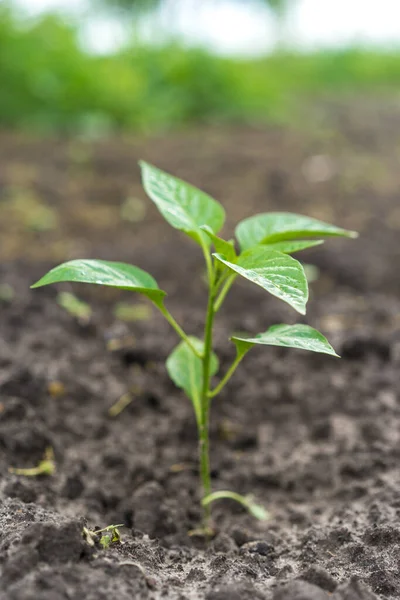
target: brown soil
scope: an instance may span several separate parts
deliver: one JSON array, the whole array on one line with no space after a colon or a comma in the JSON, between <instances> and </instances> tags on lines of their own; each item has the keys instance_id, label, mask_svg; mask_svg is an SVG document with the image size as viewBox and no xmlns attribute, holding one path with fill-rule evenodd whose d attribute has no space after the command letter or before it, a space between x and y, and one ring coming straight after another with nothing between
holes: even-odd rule
<instances>
[{"instance_id":1,"label":"brown soil","mask_svg":"<svg viewBox=\"0 0 400 600\"><path fill-rule=\"evenodd\" d=\"M37 140L3 134L0 138L0 281L13 287L14 299L1 301L0 324L0 532L1 600L120 599L180 599L351 600L394 599L400 597L399 455L400 277L398 268L400 224L397 113L378 114L338 107L323 114L324 124L306 133L281 130L200 130L152 140ZM271 511L271 521L258 523L229 500L213 506L216 535L210 544L187 534L199 524L196 430L190 404L168 379L163 362L178 340L157 313L149 321L120 322L113 315L114 303L131 296L100 288L63 286L93 305L93 317L89 324L80 324L57 305L55 287L29 291L29 285L59 260L81 256L125 260L150 271L169 294L168 306L187 330L200 335L205 301L201 257L191 241L170 228L142 193L136 161L142 157L200 186L222 201L228 211L227 236L239 218L261 211L290 209L361 231L359 241L332 241L301 256L321 269L305 321L325 332L343 359L278 349L253 350L212 409L212 460L214 489L227 488L254 495ZM272 323L295 321L293 311L249 284L236 285L217 324L216 347L224 371L233 355L228 337L232 330L263 331ZM82 527L102 527L121 522L122 543L91 547L82 536ZM56 474L34 478L8 473L8 468L36 466L49 445L55 452ZM127 391L134 399L120 415L110 418L108 408Z\"/></svg>"}]
</instances>

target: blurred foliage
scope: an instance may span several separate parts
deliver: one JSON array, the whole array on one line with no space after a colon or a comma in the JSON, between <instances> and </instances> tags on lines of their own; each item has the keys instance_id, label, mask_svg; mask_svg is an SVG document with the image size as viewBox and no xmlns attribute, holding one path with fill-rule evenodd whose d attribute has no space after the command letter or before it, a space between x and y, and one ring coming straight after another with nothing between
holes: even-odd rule
<instances>
[{"instance_id":1,"label":"blurred foliage","mask_svg":"<svg viewBox=\"0 0 400 600\"><path fill-rule=\"evenodd\" d=\"M109 11L119 11L121 10L128 14L140 13L153 11L157 9L162 5L165 4L165 0L92 0L92 3L96 5L102 6ZM280 17L288 11L294 0L233 0L238 3L247 4L251 2L254 4L266 5L271 11ZM222 0L213 0L216 4ZM184 0L180 0L181 4Z\"/></svg>"},{"instance_id":2,"label":"blurred foliage","mask_svg":"<svg viewBox=\"0 0 400 600\"><path fill-rule=\"evenodd\" d=\"M0 126L8 128L66 132L72 131L95 132L122 130L146 131L208 121L250 122L285 119L304 98L323 94L395 92L400 84L400 54L356 49L300 54L281 52L259 59L245 60L217 57L202 49L186 49L173 44L161 48L132 46L112 55L96 56L85 53L80 47L78 31L57 16L46 15L29 25L20 23L9 10L1 9L0 17Z\"/></svg>"},{"instance_id":3,"label":"blurred foliage","mask_svg":"<svg viewBox=\"0 0 400 600\"><path fill-rule=\"evenodd\" d=\"M163 2L163 0L92 0L92 5L105 9L108 13L113 12L135 15L153 11L159 8Z\"/></svg>"}]
</instances>

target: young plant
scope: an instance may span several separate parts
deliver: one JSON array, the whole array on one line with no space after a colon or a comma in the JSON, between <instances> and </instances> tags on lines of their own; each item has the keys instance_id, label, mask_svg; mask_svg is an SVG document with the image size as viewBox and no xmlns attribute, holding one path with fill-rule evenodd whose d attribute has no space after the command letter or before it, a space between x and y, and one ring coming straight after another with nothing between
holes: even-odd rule
<instances>
[{"instance_id":1,"label":"young plant","mask_svg":"<svg viewBox=\"0 0 400 600\"><path fill-rule=\"evenodd\" d=\"M74 260L58 265L31 287L37 287L66 281L98 284L141 293L148 298L163 315L182 340L167 359L166 366L170 377L178 387L183 389L193 405L199 436L199 458L205 528L209 527L210 503L221 498L230 498L239 502L259 519L267 518L265 510L250 499L231 491L219 491L212 493L210 474L209 443L209 423L211 403L231 378L239 364L254 345L269 345L295 348L338 356L323 335L308 325L274 325L264 332L256 335L234 335L230 338L236 347L236 358L215 387L211 387L211 381L218 371L218 359L213 350L213 332L214 320L234 282L239 276L252 282L288 304L300 314L305 315L308 296L307 279L302 265L290 254L324 243L320 238L340 236L357 237L356 233L307 217L290 213L269 213L256 215L240 222L235 231L238 244L238 250L233 241L226 241L217 235L224 223L225 211L219 203L200 190L142 161L141 164L144 189L169 224L188 235L200 248L204 256L207 271L208 297L203 339L185 333L165 306L166 291L161 290L153 277L138 267L123 263L98 260Z\"/></svg>"},{"instance_id":2,"label":"young plant","mask_svg":"<svg viewBox=\"0 0 400 600\"><path fill-rule=\"evenodd\" d=\"M83 526L83 536L87 542L91 546L95 546L97 543L101 545L103 549L107 549L112 543L116 543L121 541L121 537L119 529L125 525L119 524L117 525L110 525L102 529L91 530Z\"/></svg>"},{"instance_id":3,"label":"young plant","mask_svg":"<svg viewBox=\"0 0 400 600\"><path fill-rule=\"evenodd\" d=\"M8 471L13 474L26 476L29 477L35 477L43 475L54 475L56 468L53 447L48 447L45 451L44 455L42 459L36 467L26 468L19 468L9 467Z\"/></svg>"}]
</instances>

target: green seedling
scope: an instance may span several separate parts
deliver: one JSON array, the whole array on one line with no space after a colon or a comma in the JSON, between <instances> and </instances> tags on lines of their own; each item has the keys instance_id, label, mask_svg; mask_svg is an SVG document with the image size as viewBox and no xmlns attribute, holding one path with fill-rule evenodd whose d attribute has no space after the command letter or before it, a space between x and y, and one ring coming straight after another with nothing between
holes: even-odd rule
<instances>
[{"instance_id":1,"label":"green seedling","mask_svg":"<svg viewBox=\"0 0 400 600\"><path fill-rule=\"evenodd\" d=\"M308 282L302 265L291 254L321 244L325 237L357 237L356 233L305 216L289 213L276 213L258 214L239 223L235 231L238 245L217 236L224 224L225 212L221 204L202 191L142 161L141 166L144 189L169 224L188 235L200 248L204 256L207 275L208 299L202 340L187 334L177 322L165 305L166 292L161 290L153 277L138 267L123 263L98 260L74 260L61 264L50 271L32 287L68 281L95 284L139 292L148 298L166 319L182 340L168 357L166 364L169 375L176 385L184 390L192 403L198 428L200 474L202 486L202 504L204 511L204 531L210 531L210 504L224 497L238 501L256 517L264 520L267 512L250 498L230 491L211 491L209 447L209 423L212 400L221 392L247 353L256 345L282 346L338 356L323 335L308 325L274 325L264 332L254 335L234 335L230 338L236 348L236 358L216 385L212 388L212 379L219 370L218 358L213 350L214 320L234 282L240 277L248 280L288 304L300 314L305 315L308 296Z\"/></svg>"},{"instance_id":2,"label":"green seedling","mask_svg":"<svg viewBox=\"0 0 400 600\"><path fill-rule=\"evenodd\" d=\"M52 476L55 472L56 468L54 457L54 452L52 448L48 447L45 452L43 458L36 467L28 468L15 468L11 467L8 469L11 474L21 475L31 477L36 477L42 475Z\"/></svg>"},{"instance_id":3,"label":"green seedling","mask_svg":"<svg viewBox=\"0 0 400 600\"><path fill-rule=\"evenodd\" d=\"M118 528L125 526L122 523L117 525L110 525L102 529L90 530L84 526L82 532L84 537L86 541L90 546L95 546L97 542L104 548L102 549L107 549L112 543L116 543L121 541L121 536Z\"/></svg>"},{"instance_id":4,"label":"green seedling","mask_svg":"<svg viewBox=\"0 0 400 600\"><path fill-rule=\"evenodd\" d=\"M74 317L82 323L88 323L92 315L92 310L90 306L85 302L79 299L72 293L63 291L58 294L57 299L57 303L72 316Z\"/></svg>"}]
</instances>

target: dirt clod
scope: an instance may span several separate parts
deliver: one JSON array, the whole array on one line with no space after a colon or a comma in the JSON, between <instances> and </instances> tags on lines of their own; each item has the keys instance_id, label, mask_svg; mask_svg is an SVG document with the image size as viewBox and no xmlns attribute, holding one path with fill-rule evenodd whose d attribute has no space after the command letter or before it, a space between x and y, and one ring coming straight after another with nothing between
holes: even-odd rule
<instances>
[{"instance_id":1,"label":"dirt clod","mask_svg":"<svg viewBox=\"0 0 400 600\"><path fill-rule=\"evenodd\" d=\"M290 583L275 592L272 600L329 600L328 594L320 588L304 581L298 580Z\"/></svg>"}]
</instances>

